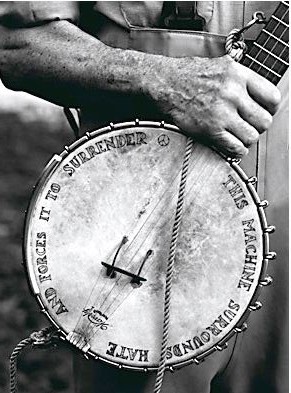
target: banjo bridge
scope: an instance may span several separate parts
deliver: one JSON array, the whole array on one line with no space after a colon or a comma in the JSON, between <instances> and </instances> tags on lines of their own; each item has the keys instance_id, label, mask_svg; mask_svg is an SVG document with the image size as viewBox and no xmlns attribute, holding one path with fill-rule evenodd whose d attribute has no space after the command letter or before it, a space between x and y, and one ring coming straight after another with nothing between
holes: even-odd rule
<instances>
[{"instance_id":1,"label":"banjo bridge","mask_svg":"<svg viewBox=\"0 0 291 393\"><path fill-rule=\"evenodd\" d=\"M142 281L143 282L148 280L140 275L143 268L147 259L153 254L153 250L148 250L144 258L137 274L135 274L131 272L116 266L115 265L116 258L119 251L122 245L126 242L127 242L127 237L124 237L121 244L118 249L113 261L111 265L105 262L101 262L102 265L106 268L106 272L107 276L111 278L115 278L116 276L116 272L123 274L126 276L131 277L131 283L134 287L138 287L142 285Z\"/></svg>"},{"instance_id":2,"label":"banjo bridge","mask_svg":"<svg viewBox=\"0 0 291 393\"><path fill-rule=\"evenodd\" d=\"M103 262L101 262L102 265L106 267L107 272L107 276L111 278L115 278L116 276L116 272L123 274L132 278L131 283L141 285L142 282L147 280L139 275L137 275L128 271L113 265Z\"/></svg>"}]
</instances>

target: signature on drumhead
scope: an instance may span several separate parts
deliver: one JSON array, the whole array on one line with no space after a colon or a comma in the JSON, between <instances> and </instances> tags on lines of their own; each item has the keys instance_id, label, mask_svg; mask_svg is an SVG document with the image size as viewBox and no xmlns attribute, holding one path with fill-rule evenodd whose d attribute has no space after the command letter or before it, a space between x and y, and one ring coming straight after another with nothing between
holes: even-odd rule
<instances>
[{"instance_id":1,"label":"signature on drumhead","mask_svg":"<svg viewBox=\"0 0 291 393\"><path fill-rule=\"evenodd\" d=\"M83 311L83 316L87 316L88 320L96 326L102 330L107 330L109 324L105 322L108 320L108 317L100 311L98 310L93 306L89 307L91 308L84 308Z\"/></svg>"}]
</instances>

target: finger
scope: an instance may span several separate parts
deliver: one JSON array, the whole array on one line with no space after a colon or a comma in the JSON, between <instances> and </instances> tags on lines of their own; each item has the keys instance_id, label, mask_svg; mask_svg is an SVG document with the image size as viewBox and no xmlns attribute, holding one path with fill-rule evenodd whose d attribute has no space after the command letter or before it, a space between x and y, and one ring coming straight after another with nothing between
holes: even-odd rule
<instances>
[{"instance_id":1,"label":"finger","mask_svg":"<svg viewBox=\"0 0 291 393\"><path fill-rule=\"evenodd\" d=\"M247 88L248 92L253 99L261 106L265 108L268 112L274 115L278 109L280 103L281 97L279 90L270 82L266 79L247 68L248 75L247 76Z\"/></svg>"},{"instance_id":2,"label":"finger","mask_svg":"<svg viewBox=\"0 0 291 393\"><path fill-rule=\"evenodd\" d=\"M217 148L220 151L226 155L230 157L242 157L242 156L247 154L248 150L240 140L234 135L228 131L227 130L223 130L212 135L211 139L213 147Z\"/></svg>"},{"instance_id":3,"label":"finger","mask_svg":"<svg viewBox=\"0 0 291 393\"><path fill-rule=\"evenodd\" d=\"M237 139L241 141L245 147L248 147L257 142L259 138L259 134L255 127L254 127L246 121L241 118L238 113L237 114L232 116L230 121L229 122L227 129L230 133L234 135Z\"/></svg>"},{"instance_id":4,"label":"finger","mask_svg":"<svg viewBox=\"0 0 291 393\"><path fill-rule=\"evenodd\" d=\"M268 111L263 108L249 96L244 97L244 98L239 101L238 108L238 113L240 117L250 125L256 129L259 133L263 133L271 126L272 122L272 115Z\"/></svg>"}]
</instances>

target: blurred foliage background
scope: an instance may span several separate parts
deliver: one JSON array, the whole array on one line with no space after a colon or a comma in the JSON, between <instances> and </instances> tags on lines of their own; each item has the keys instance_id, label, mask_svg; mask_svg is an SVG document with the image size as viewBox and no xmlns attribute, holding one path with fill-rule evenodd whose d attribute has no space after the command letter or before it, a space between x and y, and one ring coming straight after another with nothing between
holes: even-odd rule
<instances>
[{"instance_id":1,"label":"blurred foliage background","mask_svg":"<svg viewBox=\"0 0 291 393\"><path fill-rule=\"evenodd\" d=\"M47 319L39 313L38 305L29 292L26 278L22 264L22 233L25 213L33 187L41 173L45 165L53 154L61 152L65 144L69 144L74 140L73 135L61 108L24 93L10 91L4 88L0 81L0 209L0 250L1 254L0 275L0 392L9 392L9 358L12 351L18 342L34 331L49 325ZM19 359L18 381L19 393L71 393L73 390L71 354L69 349L62 348L53 350L36 349L24 351Z\"/></svg>"}]
</instances>

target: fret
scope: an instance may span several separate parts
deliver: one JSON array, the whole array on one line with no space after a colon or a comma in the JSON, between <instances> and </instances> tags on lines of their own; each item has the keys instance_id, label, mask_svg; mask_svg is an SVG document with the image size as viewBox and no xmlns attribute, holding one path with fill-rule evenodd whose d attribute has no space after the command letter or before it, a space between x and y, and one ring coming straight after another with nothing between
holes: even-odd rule
<instances>
[{"instance_id":1,"label":"fret","mask_svg":"<svg viewBox=\"0 0 291 393\"><path fill-rule=\"evenodd\" d=\"M288 53L288 47L282 44L275 39L262 32L258 38L256 42L267 49L268 50L274 52L277 56L281 56L280 55L283 51Z\"/></svg>"},{"instance_id":2,"label":"fret","mask_svg":"<svg viewBox=\"0 0 291 393\"><path fill-rule=\"evenodd\" d=\"M284 26L289 27L289 25L282 20L273 15L272 14L271 18L284 25Z\"/></svg>"},{"instance_id":3,"label":"fret","mask_svg":"<svg viewBox=\"0 0 291 393\"><path fill-rule=\"evenodd\" d=\"M279 38L271 33L265 29L262 29L262 31L270 36L279 42L287 47L289 47L289 43L288 45L287 43L283 41Z\"/></svg>"},{"instance_id":4,"label":"fret","mask_svg":"<svg viewBox=\"0 0 291 393\"><path fill-rule=\"evenodd\" d=\"M261 63L254 58L247 54L244 56L249 59L253 62L254 62L265 69L269 72L276 76L276 77L281 78L282 75L279 74L265 65Z\"/></svg>"},{"instance_id":5,"label":"fret","mask_svg":"<svg viewBox=\"0 0 291 393\"><path fill-rule=\"evenodd\" d=\"M279 74L282 74L281 69L282 67L286 67L287 66L273 57L263 50L261 50L258 46L254 45L253 46L249 52L248 55L255 59L260 63L263 64L274 71ZM279 58L283 58L285 62L287 60L279 53ZM270 52L273 53L272 49ZM282 45L280 44L280 45L282 49Z\"/></svg>"},{"instance_id":6,"label":"fret","mask_svg":"<svg viewBox=\"0 0 291 393\"><path fill-rule=\"evenodd\" d=\"M287 7L281 3L280 4L275 11L273 15L282 20L285 22L288 22L288 19L289 7L285 8ZM286 17L286 21L285 19Z\"/></svg>"},{"instance_id":7,"label":"fret","mask_svg":"<svg viewBox=\"0 0 291 393\"><path fill-rule=\"evenodd\" d=\"M278 38L285 42L288 42L288 28L286 27L282 24L277 22L273 19L271 19L265 29L266 30Z\"/></svg>"},{"instance_id":8,"label":"fret","mask_svg":"<svg viewBox=\"0 0 291 393\"><path fill-rule=\"evenodd\" d=\"M252 46L245 56L242 63L254 71L263 76L271 82L277 84L288 67L289 59L289 5L286 1L280 3L261 32Z\"/></svg>"},{"instance_id":9,"label":"fret","mask_svg":"<svg viewBox=\"0 0 291 393\"><path fill-rule=\"evenodd\" d=\"M289 59L289 51L287 46L282 44L275 39L271 37L263 32L259 35L259 36L256 42L279 57L284 59L286 61L290 60ZM255 47L253 46L251 50L252 51L253 51Z\"/></svg>"},{"instance_id":10,"label":"fret","mask_svg":"<svg viewBox=\"0 0 291 393\"><path fill-rule=\"evenodd\" d=\"M255 47L256 46L265 52L269 55L273 57L282 63L287 66L290 64L281 58L277 56L273 53L262 46L255 42L254 43Z\"/></svg>"}]
</instances>

